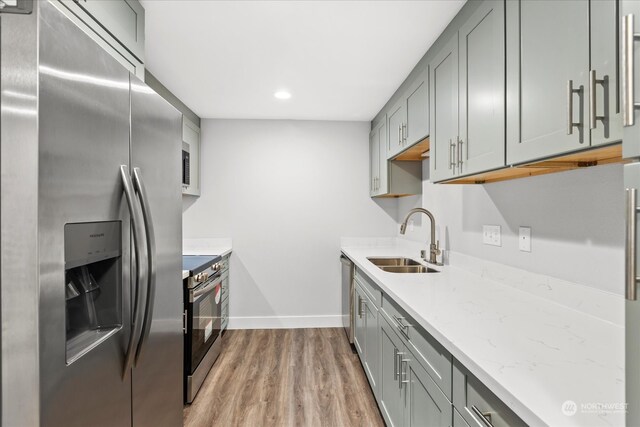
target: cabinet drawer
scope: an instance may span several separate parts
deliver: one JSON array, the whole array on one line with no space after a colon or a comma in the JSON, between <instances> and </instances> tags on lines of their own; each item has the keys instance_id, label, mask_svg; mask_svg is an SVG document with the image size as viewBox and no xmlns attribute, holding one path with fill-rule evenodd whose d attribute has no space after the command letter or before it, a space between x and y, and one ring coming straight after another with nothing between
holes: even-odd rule
<instances>
[{"instance_id":1,"label":"cabinet drawer","mask_svg":"<svg viewBox=\"0 0 640 427\"><path fill-rule=\"evenodd\" d=\"M466 422L470 425L487 425L487 423L480 418L484 416L489 423L495 427L504 427L527 426L513 411L467 370L456 360L453 367L453 399L454 405Z\"/></svg>"},{"instance_id":2,"label":"cabinet drawer","mask_svg":"<svg viewBox=\"0 0 640 427\"><path fill-rule=\"evenodd\" d=\"M374 304L376 308L379 308L381 304L382 294L381 290L374 283L369 277L363 274L360 270L356 269L355 276L356 282L360 284L363 289Z\"/></svg>"},{"instance_id":3,"label":"cabinet drawer","mask_svg":"<svg viewBox=\"0 0 640 427\"><path fill-rule=\"evenodd\" d=\"M385 294L382 299L381 311L386 316L388 320L405 340L409 349L426 370L448 399L451 400L452 392L451 388L452 380L452 356L446 349L421 327L401 308L387 296Z\"/></svg>"}]
</instances>

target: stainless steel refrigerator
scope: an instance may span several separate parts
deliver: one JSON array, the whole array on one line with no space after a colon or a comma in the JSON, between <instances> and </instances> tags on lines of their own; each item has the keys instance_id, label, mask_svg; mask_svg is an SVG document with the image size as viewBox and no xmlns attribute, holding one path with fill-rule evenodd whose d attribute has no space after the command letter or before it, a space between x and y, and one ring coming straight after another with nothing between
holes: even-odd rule
<instances>
[{"instance_id":1,"label":"stainless steel refrigerator","mask_svg":"<svg viewBox=\"0 0 640 427\"><path fill-rule=\"evenodd\" d=\"M2 168L2 280L1 284L2 346L2 425L76 426L182 426L182 387L183 355L181 261L181 113L123 67L48 1L35 1L29 14L0 13L0 72Z\"/></svg>"}]
</instances>

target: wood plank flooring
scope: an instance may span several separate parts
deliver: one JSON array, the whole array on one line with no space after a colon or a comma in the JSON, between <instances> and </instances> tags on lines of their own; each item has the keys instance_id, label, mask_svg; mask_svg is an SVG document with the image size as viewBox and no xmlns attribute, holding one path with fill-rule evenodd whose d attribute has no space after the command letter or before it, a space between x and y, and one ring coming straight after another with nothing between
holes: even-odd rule
<instances>
[{"instance_id":1,"label":"wood plank flooring","mask_svg":"<svg viewBox=\"0 0 640 427\"><path fill-rule=\"evenodd\" d=\"M235 426L257 427L262 426L334 426L338 427L357 426L385 426L357 355L352 353L343 329L278 329L274 330L233 330L225 333L222 354L213 367L193 403L184 409L184 427Z\"/></svg>"}]
</instances>

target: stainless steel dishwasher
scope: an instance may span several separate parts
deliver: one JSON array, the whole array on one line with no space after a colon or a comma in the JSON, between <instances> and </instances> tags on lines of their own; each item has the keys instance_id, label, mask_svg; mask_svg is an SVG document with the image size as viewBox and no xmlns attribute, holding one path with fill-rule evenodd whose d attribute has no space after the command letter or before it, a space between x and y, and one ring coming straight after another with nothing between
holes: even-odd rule
<instances>
[{"instance_id":1,"label":"stainless steel dishwasher","mask_svg":"<svg viewBox=\"0 0 640 427\"><path fill-rule=\"evenodd\" d=\"M340 259L342 266L342 320L345 331L350 344L354 343L354 292L354 276L355 266L351 260L343 254L341 254Z\"/></svg>"}]
</instances>

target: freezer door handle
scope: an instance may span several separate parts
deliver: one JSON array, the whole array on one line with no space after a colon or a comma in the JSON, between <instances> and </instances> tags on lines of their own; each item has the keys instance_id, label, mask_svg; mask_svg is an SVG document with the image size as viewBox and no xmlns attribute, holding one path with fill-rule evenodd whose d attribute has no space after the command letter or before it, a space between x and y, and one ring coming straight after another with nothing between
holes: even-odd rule
<instances>
[{"instance_id":1,"label":"freezer door handle","mask_svg":"<svg viewBox=\"0 0 640 427\"><path fill-rule=\"evenodd\" d=\"M153 316L153 312L155 300L156 282L156 256L155 235L149 201L141 174L140 168L136 167L133 170L133 178L134 188L140 200L145 229L147 250L148 276L146 300L142 328L142 334L137 346L135 361L137 363L145 343L149 336Z\"/></svg>"},{"instance_id":2,"label":"freezer door handle","mask_svg":"<svg viewBox=\"0 0 640 427\"><path fill-rule=\"evenodd\" d=\"M144 232L142 228L144 222L141 209L136 202L135 190L131 179L127 164L120 167L125 196L128 205L132 223L134 250L136 262L136 274L135 299L132 317L131 331L127 348L123 370L123 378L125 378L133 363L138 341L142 331L141 310L141 303L146 300L146 285L148 278L148 262L145 262L145 252L143 248L147 244Z\"/></svg>"}]
</instances>

